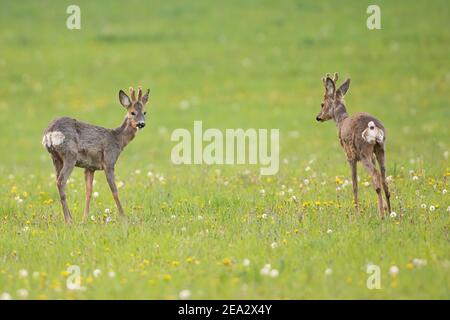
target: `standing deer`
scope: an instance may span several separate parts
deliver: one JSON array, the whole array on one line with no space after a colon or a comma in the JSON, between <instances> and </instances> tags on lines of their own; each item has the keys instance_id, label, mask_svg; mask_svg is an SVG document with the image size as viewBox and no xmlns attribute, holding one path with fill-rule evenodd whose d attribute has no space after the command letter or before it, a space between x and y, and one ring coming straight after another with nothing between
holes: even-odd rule
<instances>
[{"instance_id":1,"label":"standing deer","mask_svg":"<svg viewBox=\"0 0 450 320\"><path fill-rule=\"evenodd\" d=\"M119 100L122 106L127 109L127 114L121 126L115 129L109 129L89 124L66 117L56 119L45 130L42 143L51 155L56 172L56 180L66 224L71 222L72 218L67 203L65 189L67 181L72 171L75 166L85 168L86 197L83 220L88 216L90 204L94 174L96 170L104 170L107 180L120 215L125 218L123 209L119 199L115 179L114 168L120 154L124 148L135 136L137 130L145 127L145 113L144 108L149 98L149 90L142 96L142 87L139 87L137 99L134 88L130 87L130 97L123 91L119 90Z\"/></svg>"},{"instance_id":2,"label":"standing deer","mask_svg":"<svg viewBox=\"0 0 450 320\"><path fill-rule=\"evenodd\" d=\"M316 120L322 122L332 119L336 122L340 143L346 154L348 163L351 167L354 199L355 206L358 210L358 192L357 169L357 162L361 161L363 165L372 177L373 185L378 197L378 206L379 212L382 218L384 217L384 209L391 213L390 194L386 180L385 157L385 130L383 124L376 118L366 113L357 113L351 116L348 115L346 109L343 98L348 90L350 83L350 79L346 79L342 85L336 90L336 83L339 75L335 73L333 78L328 74L322 79L325 89L324 99L321 105L321 112L317 115ZM383 188L387 203L386 209L381 192L381 188ZM377 171L375 157L377 158L381 173Z\"/></svg>"}]
</instances>

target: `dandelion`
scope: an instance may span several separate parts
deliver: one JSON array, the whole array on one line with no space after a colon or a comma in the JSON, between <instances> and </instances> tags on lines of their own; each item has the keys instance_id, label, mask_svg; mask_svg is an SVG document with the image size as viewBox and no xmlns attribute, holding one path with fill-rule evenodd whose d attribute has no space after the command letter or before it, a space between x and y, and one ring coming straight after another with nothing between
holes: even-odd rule
<instances>
[{"instance_id":1,"label":"dandelion","mask_svg":"<svg viewBox=\"0 0 450 320\"><path fill-rule=\"evenodd\" d=\"M327 268L324 273L325 273L326 276L330 276L332 274L333 270L331 268Z\"/></svg>"},{"instance_id":2,"label":"dandelion","mask_svg":"<svg viewBox=\"0 0 450 320\"><path fill-rule=\"evenodd\" d=\"M243 266L247 267L250 266L250 260L248 259L244 259L243 262Z\"/></svg>"},{"instance_id":3,"label":"dandelion","mask_svg":"<svg viewBox=\"0 0 450 320\"><path fill-rule=\"evenodd\" d=\"M102 273L100 269L95 269L93 272L94 277L98 278L101 274Z\"/></svg>"},{"instance_id":4,"label":"dandelion","mask_svg":"<svg viewBox=\"0 0 450 320\"><path fill-rule=\"evenodd\" d=\"M95 221L95 216L93 215L91 215L90 219L93 221Z\"/></svg>"},{"instance_id":5,"label":"dandelion","mask_svg":"<svg viewBox=\"0 0 450 320\"><path fill-rule=\"evenodd\" d=\"M263 276L268 276L270 274L271 266L270 264L266 264L260 271L260 274Z\"/></svg>"},{"instance_id":6,"label":"dandelion","mask_svg":"<svg viewBox=\"0 0 450 320\"><path fill-rule=\"evenodd\" d=\"M232 263L231 259L227 258L224 258L222 262L225 266L230 266Z\"/></svg>"},{"instance_id":7,"label":"dandelion","mask_svg":"<svg viewBox=\"0 0 450 320\"><path fill-rule=\"evenodd\" d=\"M123 181L119 181L117 185L117 186L119 189L123 187L124 186L124 182Z\"/></svg>"},{"instance_id":8,"label":"dandelion","mask_svg":"<svg viewBox=\"0 0 450 320\"><path fill-rule=\"evenodd\" d=\"M270 270L269 276L272 278L275 278L279 276L279 271L277 269L274 269Z\"/></svg>"},{"instance_id":9,"label":"dandelion","mask_svg":"<svg viewBox=\"0 0 450 320\"><path fill-rule=\"evenodd\" d=\"M116 274L114 271L109 271L108 273L108 277L111 278L115 278Z\"/></svg>"},{"instance_id":10,"label":"dandelion","mask_svg":"<svg viewBox=\"0 0 450 320\"><path fill-rule=\"evenodd\" d=\"M436 207L435 209L435 206L431 205L429 207L429 211L431 212L435 211Z\"/></svg>"},{"instance_id":11,"label":"dandelion","mask_svg":"<svg viewBox=\"0 0 450 320\"><path fill-rule=\"evenodd\" d=\"M391 275L393 277L397 276L399 272L399 268L398 267L394 265L395 266L391 266L389 270L389 275Z\"/></svg>"},{"instance_id":12,"label":"dandelion","mask_svg":"<svg viewBox=\"0 0 450 320\"><path fill-rule=\"evenodd\" d=\"M0 295L0 300L12 300L12 296L7 292L5 292Z\"/></svg>"},{"instance_id":13,"label":"dandelion","mask_svg":"<svg viewBox=\"0 0 450 320\"><path fill-rule=\"evenodd\" d=\"M268 215L265 213L261 215L262 220L263 219L267 219Z\"/></svg>"},{"instance_id":14,"label":"dandelion","mask_svg":"<svg viewBox=\"0 0 450 320\"><path fill-rule=\"evenodd\" d=\"M20 270L19 271L19 277L24 278L28 277L28 271L26 269L22 269Z\"/></svg>"},{"instance_id":15,"label":"dandelion","mask_svg":"<svg viewBox=\"0 0 450 320\"><path fill-rule=\"evenodd\" d=\"M185 289L185 290L180 291L179 296L179 298L183 300L188 299L190 298L191 294L190 290Z\"/></svg>"},{"instance_id":16,"label":"dandelion","mask_svg":"<svg viewBox=\"0 0 450 320\"><path fill-rule=\"evenodd\" d=\"M147 174L148 177L152 177L153 175L154 174L150 171L148 171Z\"/></svg>"},{"instance_id":17,"label":"dandelion","mask_svg":"<svg viewBox=\"0 0 450 320\"><path fill-rule=\"evenodd\" d=\"M303 182L306 186L307 185L309 184L309 180L308 179L304 179Z\"/></svg>"},{"instance_id":18,"label":"dandelion","mask_svg":"<svg viewBox=\"0 0 450 320\"><path fill-rule=\"evenodd\" d=\"M365 187L371 186L369 185L371 184L367 181L366 181L363 183Z\"/></svg>"},{"instance_id":19,"label":"dandelion","mask_svg":"<svg viewBox=\"0 0 450 320\"><path fill-rule=\"evenodd\" d=\"M278 246L279 245L275 242L274 241L271 245L272 250L273 249L276 249Z\"/></svg>"},{"instance_id":20,"label":"dandelion","mask_svg":"<svg viewBox=\"0 0 450 320\"><path fill-rule=\"evenodd\" d=\"M417 181L419 179L418 176L414 175L412 178L413 181Z\"/></svg>"},{"instance_id":21,"label":"dandelion","mask_svg":"<svg viewBox=\"0 0 450 320\"><path fill-rule=\"evenodd\" d=\"M327 234L331 234L333 231L330 229L328 229L327 232Z\"/></svg>"},{"instance_id":22,"label":"dandelion","mask_svg":"<svg viewBox=\"0 0 450 320\"><path fill-rule=\"evenodd\" d=\"M107 208L104 210L105 215L106 214L110 214L111 213L111 209Z\"/></svg>"},{"instance_id":23,"label":"dandelion","mask_svg":"<svg viewBox=\"0 0 450 320\"><path fill-rule=\"evenodd\" d=\"M391 218L395 218L397 216L396 212L391 212L390 215Z\"/></svg>"},{"instance_id":24,"label":"dandelion","mask_svg":"<svg viewBox=\"0 0 450 320\"><path fill-rule=\"evenodd\" d=\"M20 288L17 292L17 295L21 298L27 298L29 294L28 292L29 291L23 288L21 290Z\"/></svg>"},{"instance_id":25,"label":"dandelion","mask_svg":"<svg viewBox=\"0 0 450 320\"><path fill-rule=\"evenodd\" d=\"M415 258L412 260L412 264L417 267L422 267L426 265L427 263L428 262L424 259Z\"/></svg>"},{"instance_id":26,"label":"dandelion","mask_svg":"<svg viewBox=\"0 0 450 320\"><path fill-rule=\"evenodd\" d=\"M166 274L163 276L163 280L166 281L171 281L172 278L170 274Z\"/></svg>"},{"instance_id":27,"label":"dandelion","mask_svg":"<svg viewBox=\"0 0 450 320\"><path fill-rule=\"evenodd\" d=\"M428 208L427 207L427 205L425 204L421 204L421 208L424 209Z\"/></svg>"},{"instance_id":28,"label":"dandelion","mask_svg":"<svg viewBox=\"0 0 450 320\"><path fill-rule=\"evenodd\" d=\"M266 190L262 189L258 192L263 196L265 195L265 191Z\"/></svg>"},{"instance_id":29,"label":"dandelion","mask_svg":"<svg viewBox=\"0 0 450 320\"><path fill-rule=\"evenodd\" d=\"M93 195L94 198L97 198L99 196L99 192L94 192Z\"/></svg>"}]
</instances>

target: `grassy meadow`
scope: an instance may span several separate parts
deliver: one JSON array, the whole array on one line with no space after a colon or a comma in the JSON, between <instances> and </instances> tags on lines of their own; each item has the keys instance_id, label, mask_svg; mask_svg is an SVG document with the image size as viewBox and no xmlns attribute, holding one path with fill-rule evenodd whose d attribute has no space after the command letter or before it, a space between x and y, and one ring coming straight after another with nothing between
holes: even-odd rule
<instances>
[{"instance_id":1,"label":"grassy meadow","mask_svg":"<svg viewBox=\"0 0 450 320\"><path fill-rule=\"evenodd\" d=\"M366 25L368 1L262 1L76 1L81 9L81 30L66 29L68 1L1 1L0 28L0 298L9 299L450 299L449 193L450 43L448 1L380 1L382 30L368 30ZM96 172L90 220L81 223L84 204L84 171L76 167L66 190L74 224L65 226L51 159L41 142L43 131L51 120L63 115L110 128L120 126L125 113L118 100L118 90L139 85L151 90L146 126L122 153L116 167L116 178L128 223L120 220L103 172ZM337 71L353 80L346 98L348 113L367 111L382 120L387 130L387 165L395 217L379 218L370 178L359 164L361 213L356 213L352 205L351 174L338 140L334 122L316 123L323 95L322 75ZM259 176L260 165L174 165L171 161L171 134L177 127L192 130L195 119L203 121L203 128L274 128L280 130L280 171L274 176ZM381 267L381 289L368 290L366 268L372 264ZM73 264L81 269L81 291L67 288Z\"/></svg>"}]
</instances>

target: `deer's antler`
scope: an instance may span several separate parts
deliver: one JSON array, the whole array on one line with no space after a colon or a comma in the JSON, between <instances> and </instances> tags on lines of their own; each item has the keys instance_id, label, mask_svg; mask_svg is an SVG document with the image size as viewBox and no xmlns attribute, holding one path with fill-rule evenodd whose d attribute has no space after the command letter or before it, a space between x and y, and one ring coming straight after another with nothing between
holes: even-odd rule
<instances>
[{"instance_id":1,"label":"deer's antler","mask_svg":"<svg viewBox=\"0 0 450 320\"><path fill-rule=\"evenodd\" d=\"M142 97L142 87L140 86L138 86L138 101L141 101Z\"/></svg>"},{"instance_id":2,"label":"deer's antler","mask_svg":"<svg viewBox=\"0 0 450 320\"><path fill-rule=\"evenodd\" d=\"M130 94L132 101L137 101L136 98L136 96L135 91L133 87L131 87L129 88Z\"/></svg>"}]
</instances>

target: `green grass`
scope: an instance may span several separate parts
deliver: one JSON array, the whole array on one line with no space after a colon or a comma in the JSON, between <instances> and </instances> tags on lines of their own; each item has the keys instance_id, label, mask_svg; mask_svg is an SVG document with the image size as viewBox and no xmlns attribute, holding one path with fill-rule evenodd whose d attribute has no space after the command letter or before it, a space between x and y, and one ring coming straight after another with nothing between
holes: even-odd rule
<instances>
[{"instance_id":1,"label":"green grass","mask_svg":"<svg viewBox=\"0 0 450 320\"><path fill-rule=\"evenodd\" d=\"M29 299L90 298L177 299L181 290L190 289L192 299L228 298L245 299L362 298L366 299L405 298L450 298L449 197L442 191L449 188L449 135L450 35L448 31L450 8L447 1L378 1L382 14L382 30L371 31L366 28L366 9L370 1L346 1L340 5L327 1L239 1L214 2L208 1L103 2L78 1L82 14L82 30L70 31L65 28L66 8L70 3L47 1L3 2L0 14L0 151L0 295L6 292L20 300L19 289L27 289ZM147 126L124 151L116 167L118 181L124 182L119 192L130 223L120 222L102 171L96 173L98 197L93 199L91 213L96 220L81 224L84 196L83 170L76 169L68 186L68 201L76 223L65 227L54 180L51 159L40 143L43 131L52 119L64 115L107 127L119 126L124 114L117 97L118 90L141 84L152 89ZM361 215L353 211L351 187L338 184L351 176L332 123L318 124L314 121L323 95L322 75L336 71L353 79L346 101L349 112L367 111L381 119L387 129L387 169L392 178L393 207L397 218L378 219L375 192L362 184L370 178L359 166ZM259 177L259 166L175 166L170 162L171 132L177 128L192 128L194 120L202 120L204 128L280 128L280 173L270 177ZM67 265L79 265L85 291L71 291L66 288ZM367 264L381 266L381 290L367 290ZM280 272L275 279L259 273L266 263ZM412 260L425 258L427 265L419 267ZM400 269L396 277L387 272L394 265ZM107 208L111 209L112 222L105 223ZM27 277L19 277L20 269L28 270ZM103 271L99 277L92 276L95 269ZM250 267L243 266L244 259L250 259ZM324 275L327 268L332 269L332 275ZM179 106L188 102L188 109Z\"/></svg>"}]
</instances>

